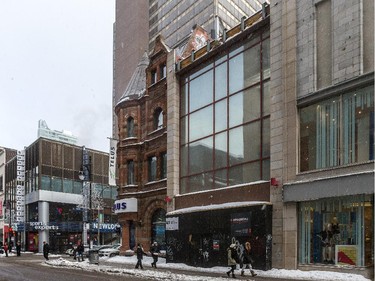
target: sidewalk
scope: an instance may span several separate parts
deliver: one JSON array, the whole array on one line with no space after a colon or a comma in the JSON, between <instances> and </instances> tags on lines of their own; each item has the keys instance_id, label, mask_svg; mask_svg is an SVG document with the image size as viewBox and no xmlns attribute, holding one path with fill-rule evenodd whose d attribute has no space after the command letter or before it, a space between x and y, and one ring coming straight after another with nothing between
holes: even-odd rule
<instances>
[{"instance_id":1,"label":"sidewalk","mask_svg":"<svg viewBox=\"0 0 375 281\"><path fill-rule=\"evenodd\" d=\"M268 271L256 270L254 271L258 274L255 278L250 276L249 270L245 271L245 277L240 277L240 270L237 265L237 269L235 272L237 279L244 280L271 280L275 281L298 280L312 280L316 281L320 280L329 281L371 281L365 278L361 275L324 271L319 271L281 270L273 269ZM191 276L203 276L221 279L223 278L232 279L227 277L226 273L229 269L229 267L223 267L205 268L188 266L184 264L170 263L166 263L164 258L160 258L156 269L151 267L152 258L145 256L143 262L144 270L159 272L169 272ZM136 263L136 259L135 256L129 257L121 256L117 256L112 258L106 259L100 258L100 264L120 268L118 267L125 268L129 270L133 270Z\"/></svg>"},{"instance_id":2,"label":"sidewalk","mask_svg":"<svg viewBox=\"0 0 375 281\"><path fill-rule=\"evenodd\" d=\"M99 265L95 264L90 264L87 257L84 262L78 262L71 257L66 255L55 255L51 254L49 262L48 260L45 265L58 266L72 268L79 268L83 270L106 272L109 274L122 274L138 276L145 279L156 280L191 281L227 281L233 279L227 277L226 273L230 267L220 267L208 268L194 267L179 263L166 263L165 258L159 258L156 269L151 267L152 258L148 256L144 256L143 263L144 270L134 268L137 261L135 256L116 256L112 258L99 258ZM239 268L235 272L237 280L257 281L255 280L286 281L295 281L299 280L322 281L372 281L358 274L342 273L326 271L306 271L296 270L274 269L266 271L258 270L254 269L258 275L255 277L251 277L249 271L245 271L245 276L241 278ZM44 262L43 254L23 253L20 257L36 261ZM4 256L0 254L0 259ZM13 253L14 258L17 258Z\"/></svg>"}]
</instances>

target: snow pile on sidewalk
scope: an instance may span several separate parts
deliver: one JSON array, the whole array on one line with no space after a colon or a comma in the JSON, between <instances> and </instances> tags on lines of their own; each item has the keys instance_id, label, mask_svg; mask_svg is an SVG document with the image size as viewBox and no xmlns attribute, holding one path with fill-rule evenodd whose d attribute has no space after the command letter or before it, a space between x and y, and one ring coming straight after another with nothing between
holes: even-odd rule
<instances>
[{"instance_id":1,"label":"snow pile on sidewalk","mask_svg":"<svg viewBox=\"0 0 375 281\"><path fill-rule=\"evenodd\" d=\"M152 258L146 256L143 260L144 270L129 268L116 267L115 264L128 265L135 266L137 261L135 256L128 257L122 256L117 256L112 258L100 258L99 265L89 264L88 259L83 262L79 262L62 258L47 261L46 264L53 266L61 266L81 269L91 271L97 271L112 274L123 274L156 280L205 281L215 281L228 280L228 278L203 276L196 275L197 272L202 272L218 274L222 273L223 277L228 269L227 267L218 267L208 268L194 267L179 263L166 263L165 258L159 258L158 267L167 270L160 271L150 268ZM345 281L371 281L360 275L347 273L343 273L324 271L307 271L295 270L273 269L268 271L254 270L261 277L303 280ZM170 272L174 270L181 270L195 272L195 275L182 274ZM104 265L103 262L109 262L113 265ZM239 275L240 271L237 269L235 273ZM244 273L249 277L249 272Z\"/></svg>"}]
</instances>

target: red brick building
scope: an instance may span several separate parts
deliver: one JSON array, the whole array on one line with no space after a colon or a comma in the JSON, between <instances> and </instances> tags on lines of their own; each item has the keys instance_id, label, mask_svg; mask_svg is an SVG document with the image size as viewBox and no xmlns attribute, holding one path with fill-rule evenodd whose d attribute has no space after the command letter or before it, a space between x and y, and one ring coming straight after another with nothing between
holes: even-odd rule
<instances>
[{"instance_id":1,"label":"red brick building","mask_svg":"<svg viewBox=\"0 0 375 281\"><path fill-rule=\"evenodd\" d=\"M121 99L117 104L115 109L118 120L118 134L117 161L119 174L118 183L119 189L118 200L125 202L133 202L135 210L130 211L126 210L119 214L119 222L122 227L122 237L123 251L133 248L137 243L141 243L147 250L153 241L157 241L164 249L165 241L165 226L167 175L166 169L167 165L167 133L166 129L167 117L167 101L166 60L169 49L163 42L162 38L158 36L154 49L149 56L145 53L138 65Z\"/></svg>"}]
</instances>

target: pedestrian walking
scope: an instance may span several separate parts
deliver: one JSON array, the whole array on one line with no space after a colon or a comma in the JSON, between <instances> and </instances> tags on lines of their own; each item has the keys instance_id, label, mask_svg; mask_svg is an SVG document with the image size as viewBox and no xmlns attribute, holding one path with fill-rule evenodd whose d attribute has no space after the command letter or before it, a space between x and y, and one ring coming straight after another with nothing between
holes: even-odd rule
<instances>
[{"instance_id":1,"label":"pedestrian walking","mask_svg":"<svg viewBox=\"0 0 375 281\"><path fill-rule=\"evenodd\" d=\"M84 246L81 241L77 247L77 257L78 261L84 261L84 254L83 256L84 250Z\"/></svg>"},{"instance_id":2,"label":"pedestrian walking","mask_svg":"<svg viewBox=\"0 0 375 281\"><path fill-rule=\"evenodd\" d=\"M48 257L50 249L49 245L45 240L43 243L43 254L45 259L48 260L50 259Z\"/></svg>"},{"instance_id":3,"label":"pedestrian walking","mask_svg":"<svg viewBox=\"0 0 375 281\"><path fill-rule=\"evenodd\" d=\"M251 246L250 242L246 242L245 245L243 253L243 262L241 270L241 276L244 276L245 269L249 269L252 276L253 277L257 275L254 271L252 267L252 263L254 262L252 252Z\"/></svg>"},{"instance_id":4,"label":"pedestrian walking","mask_svg":"<svg viewBox=\"0 0 375 281\"><path fill-rule=\"evenodd\" d=\"M16 245L16 250L17 256L21 256L21 243L18 241Z\"/></svg>"},{"instance_id":5,"label":"pedestrian walking","mask_svg":"<svg viewBox=\"0 0 375 281\"><path fill-rule=\"evenodd\" d=\"M137 263L135 267L137 270L139 266L142 270L143 268L142 262L143 256L145 253L141 244L139 242L136 249L137 261Z\"/></svg>"},{"instance_id":6,"label":"pedestrian walking","mask_svg":"<svg viewBox=\"0 0 375 281\"><path fill-rule=\"evenodd\" d=\"M158 260L159 252L160 254L160 249L158 243L155 241L152 245L151 249L150 250L153 260L152 264L151 262L152 267L153 267L157 268L156 264Z\"/></svg>"},{"instance_id":7,"label":"pedestrian walking","mask_svg":"<svg viewBox=\"0 0 375 281\"><path fill-rule=\"evenodd\" d=\"M8 247L9 253L13 252L12 251L13 246L13 242L11 241L10 240Z\"/></svg>"},{"instance_id":8,"label":"pedestrian walking","mask_svg":"<svg viewBox=\"0 0 375 281\"><path fill-rule=\"evenodd\" d=\"M236 246L235 244L231 244L227 250L228 264L231 268L227 273L227 274L229 278L231 273L232 275L233 276L231 277L236 278L234 271L236 268L237 261L236 261L238 253L237 255L237 251Z\"/></svg>"},{"instance_id":9,"label":"pedestrian walking","mask_svg":"<svg viewBox=\"0 0 375 281\"><path fill-rule=\"evenodd\" d=\"M8 245L5 241L5 243L3 247L6 257L8 257Z\"/></svg>"}]
</instances>

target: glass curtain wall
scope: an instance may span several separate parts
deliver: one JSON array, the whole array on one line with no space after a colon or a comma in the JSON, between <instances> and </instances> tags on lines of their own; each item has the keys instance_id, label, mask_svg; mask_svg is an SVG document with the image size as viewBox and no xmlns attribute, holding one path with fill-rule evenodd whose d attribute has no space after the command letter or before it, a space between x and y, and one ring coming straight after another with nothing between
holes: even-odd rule
<instances>
[{"instance_id":1,"label":"glass curtain wall","mask_svg":"<svg viewBox=\"0 0 375 281\"><path fill-rule=\"evenodd\" d=\"M367 266L372 264L373 251L374 247L373 242L373 196L367 195L353 196L299 203L299 262L302 264L331 264L351 266Z\"/></svg>"},{"instance_id":2,"label":"glass curtain wall","mask_svg":"<svg viewBox=\"0 0 375 281\"><path fill-rule=\"evenodd\" d=\"M212 61L199 70L183 78L181 88L181 117L180 121L181 135L180 143L181 167L181 193L186 193L223 187L261 180L269 180L270 152L270 133L269 86L270 70L269 57L269 32L253 35L251 40L238 47L228 50L224 55Z\"/></svg>"}]
</instances>

